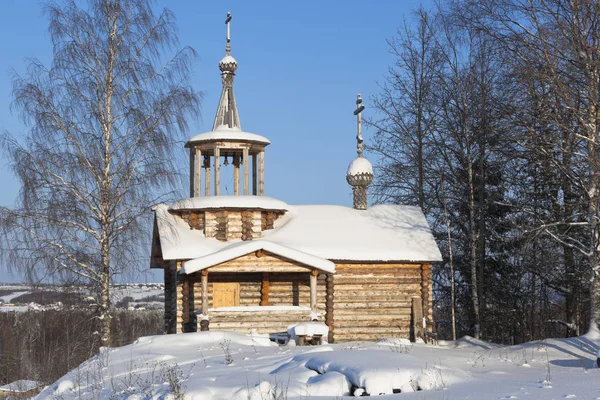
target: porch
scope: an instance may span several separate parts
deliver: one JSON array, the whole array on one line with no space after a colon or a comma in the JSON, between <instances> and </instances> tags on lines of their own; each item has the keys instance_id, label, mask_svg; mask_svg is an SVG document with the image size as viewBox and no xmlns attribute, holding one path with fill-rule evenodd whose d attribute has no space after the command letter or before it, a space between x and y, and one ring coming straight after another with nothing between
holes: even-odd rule
<instances>
[{"instance_id":1,"label":"porch","mask_svg":"<svg viewBox=\"0 0 600 400\"><path fill-rule=\"evenodd\" d=\"M325 320L326 304L326 275L336 271L332 262L263 241L253 241L235 245L233 256L231 251L211 256L207 259L197 259L186 262L180 272L179 278L182 283L182 318L185 325L184 331L216 329L248 333L255 331L262 334L285 332L288 325L301 322L308 322L319 314L321 322Z\"/></svg>"}]
</instances>

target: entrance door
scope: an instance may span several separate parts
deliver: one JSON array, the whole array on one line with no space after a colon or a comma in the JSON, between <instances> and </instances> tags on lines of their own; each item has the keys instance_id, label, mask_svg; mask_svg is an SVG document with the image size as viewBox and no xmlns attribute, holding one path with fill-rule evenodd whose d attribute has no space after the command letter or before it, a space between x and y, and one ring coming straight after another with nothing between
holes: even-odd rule
<instances>
[{"instance_id":1,"label":"entrance door","mask_svg":"<svg viewBox=\"0 0 600 400\"><path fill-rule=\"evenodd\" d=\"M239 306L240 290L240 283L219 283L215 282L213 285L213 308L224 307Z\"/></svg>"}]
</instances>

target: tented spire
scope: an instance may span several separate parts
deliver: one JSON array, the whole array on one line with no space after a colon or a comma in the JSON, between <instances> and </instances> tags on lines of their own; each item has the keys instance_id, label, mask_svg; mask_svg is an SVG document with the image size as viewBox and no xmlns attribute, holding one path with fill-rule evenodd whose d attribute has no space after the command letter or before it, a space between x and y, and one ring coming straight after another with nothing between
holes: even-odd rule
<instances>
[{"instance_id":1,"label":"tented spire","mask_svg":"<svg viewBox=\"0 0 600 400\"><path fill-rule=\"evenodd\" d=\"M213 127L213 131L226 129L241 130L241 126L240 122L233 89L234 76L237 69L237 62L230 54L231 47L230 42L230 23L232 18L231 13L228 12L226 20L227 30L226 55L219 63L219 69L221 70L222 82L223 87Z\"/></svg>"}]
</instances>

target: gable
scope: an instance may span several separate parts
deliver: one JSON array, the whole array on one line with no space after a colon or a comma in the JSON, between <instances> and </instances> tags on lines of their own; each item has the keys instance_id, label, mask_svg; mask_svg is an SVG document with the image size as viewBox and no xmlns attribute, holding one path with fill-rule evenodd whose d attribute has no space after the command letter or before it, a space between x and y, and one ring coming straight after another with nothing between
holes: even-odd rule
<instances>
[{"instance_id":1,"label":"gable","mask_svg":"<svg viewBox=\"0 0 600 400\"><path fill-rule=\"evenodd\" d=\"M212 272L308 272L314 268L310 266L299 262L267 251L258 250L245 255L208 268Z\"/></svg>"},{"instance_id":2,"label":"gable","mask_svg":"<svg viewBox=\"0 0 600 400\"><path fill-rule=\"evenodd\" d=\"M187 274L210 268L223 272L303 272L311 269L315 269L329 273L335 273L335 266L333 262L301 251L264 240L254 240L235 243L213 253L185 262L180 273Z\"/></svg>"}]
</instances>

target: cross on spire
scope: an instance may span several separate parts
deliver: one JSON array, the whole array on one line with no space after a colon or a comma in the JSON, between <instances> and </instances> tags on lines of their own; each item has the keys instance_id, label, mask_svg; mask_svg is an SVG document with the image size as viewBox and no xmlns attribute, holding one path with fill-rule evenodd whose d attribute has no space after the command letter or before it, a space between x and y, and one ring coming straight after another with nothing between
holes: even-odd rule
<instances>
[{"instance_id":1,"label":"cross on spire","mask_svg":"<svg viewBox=\"0 0 600 400\"><path fill-rule=\"evenodd\" d=\"M357 151L358 157L362 157L363 149L362 125L361 112L366 108L362 103L362 97L358 93L356 102L357 108L354 112L357 117Z\"/></svg>"},{"instance_id":2,"label":"cross on spire","mask_svg":"<svg viewBox=\"0 0 600 400\"><path fill-rule=\"evenodd\" d=\"M229 55L230 55L231 46L230 43L231 39L230 34L230 24L232 17L231 13L229 12L228 11L227 16L225 22L225 23L227 26L227 35L226 54Z\"/></svg>"}]
</instances>

